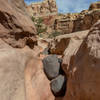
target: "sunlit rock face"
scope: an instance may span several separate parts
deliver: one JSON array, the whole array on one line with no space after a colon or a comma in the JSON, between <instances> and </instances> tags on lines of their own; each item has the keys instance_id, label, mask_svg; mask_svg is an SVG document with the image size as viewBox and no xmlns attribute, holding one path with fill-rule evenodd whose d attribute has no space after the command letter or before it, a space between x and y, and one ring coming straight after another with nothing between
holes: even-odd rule
<instances>
[{"instance_id":1,"label":"sunlit rock face","mask_svg":"<svg viewBox=\"0 0 100 100\"><path fill-rule=\"evenodd\" d=\"M9 44L13 47L22 48L26 45L30 43L29 42L33 44L34 44L36 40L35 33L36 35L36 30L34 24L31 19L28 15L26 8L26 4L25 6L24 0L0 0L0 38L2 38L5 42ZM33 45L32 47L34 47Z\"/></svg>"},{"instance_id":2,"label":"sunlit rock face","mask_svg":"<svg viewBox=\"0 0 100 100\"><path fill-rule=\"evenodd\" d=\"M98 21L90 30L88 34L80 46L75 51L75 47L73 50L67 49L66 50L65 55L63 59L63 66L62 66L65 71L66 75L68 76L67 89L66 94L63 100L99 100L100 98L100 92L98 92L100 88L99 84L100 84L100 67L100 45L99 47L100 41L100 21ZM70 51L70 52L67 51L71 50Z\"/></svg>"},{"instance_id":3,"label":"sunlit rock face","mask_svg":"<svg viewBox=\"0 0 100 100\"><path fill-rule=\"evenodd\" d=\"M92 10L85 10L79 13L75 13L71 14L72 13L66 14L63 15L63 14L57 17L54 23L54 29L62 33L63 34L68 34L74 32L86 30L90 29L92 25L96 23L100 18L100 8Z\"/></svg>"},{"instance_id":4,"label":"sunlit rock face","mask_svg":"<svg viewBox=\"0 0 100 100\"><path fill-rule=\"evenodd\" d=\"M92 3L89 8L89 10L100 9L100 1L97 2L93 3Z\"/></svg>"},{"instance_id":5,"label":"sunlit rock face","mask_svg":"<svg viewBox=\"0 0 100 100\"><path fill-rule=\"evenodd\" d=\"M28 10L30 15L33 16L45 16L49 14L53 14L53 15L57 14L58 9L57 11L56 1L54 0L44 0L43 2L33 3L27 7Z\"/></svg>"}]
</instances>

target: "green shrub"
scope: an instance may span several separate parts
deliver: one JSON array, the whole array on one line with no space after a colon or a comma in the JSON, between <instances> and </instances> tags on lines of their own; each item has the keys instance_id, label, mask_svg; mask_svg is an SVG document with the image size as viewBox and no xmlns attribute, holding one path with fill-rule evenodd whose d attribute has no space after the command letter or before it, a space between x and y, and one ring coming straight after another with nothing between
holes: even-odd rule
<instances>
[{"instance_id":1,"label":"green shrub","mask_svg":"<svg viewBox=\"0 0 100 100\"><path fill-rule=\"evenodd\" d=\"M40 17L37 19L37 23L41 23L39 24L43 23L43 19L44 18Z\"/></svg>"},{"instance_id":2,"label":"green shrub","mask_svg":"<svg viewBox=\"0 0 100 100\"><path fill-rule=\"evenodd\" d=\"M37 23L35 25L37 29L42 27L42 25Z\"/></svg>"},{"instance_id":3,"label":"green shrub","mask_svg":"<svg viewBox=\"0 0 100 100\"><path fill-rule=\"evenodd\" d=\"M46 32L47 28L40 28L42 27L38 28L37 29L38 36L40 33Z\"/></svg>"},{"instance_id":4,"label":"green shrub","mask_svg":"<svg viewBox=\"0 0 100 100\"><path fill-rule=\"evenodd\" d=\"M48 38L51 38L61 35L61 32L56 31L54 32L51 34L50 34Z\"/></svg>"},{"instance_id":5,"label":"green shrub","mask_svg":"<svg viewBox=\"0 0 100 100\"><path fill-rule=\"evenodd\" d=\"M32 21L36 23L35 24L37 31L38 35L41 33L46 32L47 28L48 27L43 28L43 18L41 17L38 18L32 17Z\"/></svg>"},{"instance_id":6,"label":"green shrub","mask_svg":"<svg viewBox=\"0 0 100 100\"><path fill-rule=\"evenodd\" d=\"M31 18L34 23L35 21L35 17L31 16L33 17Z\"/></svg>"}]
</instances>

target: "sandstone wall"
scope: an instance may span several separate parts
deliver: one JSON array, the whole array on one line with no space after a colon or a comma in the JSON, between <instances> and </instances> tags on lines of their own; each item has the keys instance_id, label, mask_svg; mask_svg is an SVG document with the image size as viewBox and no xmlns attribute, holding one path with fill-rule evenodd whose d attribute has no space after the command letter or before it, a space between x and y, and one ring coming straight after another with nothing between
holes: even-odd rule
<instances>
[{"instance_id":1,"label":"sandstone wall","mask_svg":"<svg viewBox=\"0 0 100 100\"><path fill-rule=\"evenodd\" d=\"M92 3L89 8L89 10L100 9L100 1L97 2L93 3Z\"/></svg>"},{"instance_id":2,"label":"sandstone wall","mask_svg":"<svg viewBox=\"0 0 100 100\"><path fill-rule=\"evenodd\" d=\"M95 2L97 3L92 3L89 8L89 10L83 10L82 12L78 13L72 13L71 15L71 13L63 15L63 14L59 16L59 14L55 21L54 28L55 30L59 31L63 34L67 34L73 32L81 31L85 30L90 29L93 24L97 22L100 18L100 2Z\"/></svg>"},{"instance_id":3,"label":"sandstone wall","mask_svg":"<svg viewBox=\"0 0 100 100\"><path fill-rule=\"evenodd\" d=\"M71 43L68 48L67 47L64 55L65 55L63 59L63 66L62 66L66 73L68 79L67 88L66 94L63 100L100 100L100 92L98 92L100 87L99 85L100 83L100 65L100 53L99 55L100 47L99 48L100 41L99 43L100 37L100 21L98 21L90 30L88 34L80 46L78 47L79 46L75 44L75 40L72 44L73 44L72 46ZM76 46L73 49L73 45ZM80 43L79 41L78 43Z\"/></svg>"},{"instance_id":4,"label":"sandstone wall","mask_svg":"<svg viewBox=\"0 0 100 100\"><path fill-rule=\"evenodd\" d=\"M36 30L34 24L28 15L26 8L26 6L24 2L24 0L0 0L0 38L4 40L5 42L9 44L13 47L22 48L26 45L34 44L36 41Z\"/></svg>"},{"instance_id":5,"label":"sandstone wall","mask_svg":"<svg viewBox=\"0 0 100 100\"><path fill-rule=\"evenodd\" d=\"M72 14L70 13L68 14L62 15L58 15L55 20L54 27L54 29L61 32L66 34L66 33L70 33L73 32L74 22L75 19L76 21L76 17L77 18L79 14L77 13L73 14L75 13ZM62 32L62 31L63 31L64 32Z\"/></svg>"},{"instance_id":6,"label":"sandstone wall","mask_svg":"<svg viewBox=\"0 0 100 100\"><path fill-rule=\"evenodd\" d=\"M45 33L49 34L53 33L54 29L55 30L61 33L62 34L68 34L74 32L86 30L90 29L93 24L97 22L100 18L100 2L92 3L89 8L88 10L83 10L82 12L78 13L74 13L62 14L58 14L57 12L57 8L55 0L44 0L43 2L35 3L33 3L27 7L30 15L36 17L42 17L44 21L44 23L43 24L47 26L47 31Z\"/></svg>"},{"instance_id":7,"label":"sandstone wall","mask_svg":"<svg viewBox=\"0 0 100 100\"><path fill-rule=\"evenodd\" d=\"M36 17L41 16L45 16L51 14L49 15L53 15L57 14L57 10L56 1L54 0L44 0L43 2L33 3L27 7L28 10L31 16L38 16Z\"/></svg>"}]
</instances>

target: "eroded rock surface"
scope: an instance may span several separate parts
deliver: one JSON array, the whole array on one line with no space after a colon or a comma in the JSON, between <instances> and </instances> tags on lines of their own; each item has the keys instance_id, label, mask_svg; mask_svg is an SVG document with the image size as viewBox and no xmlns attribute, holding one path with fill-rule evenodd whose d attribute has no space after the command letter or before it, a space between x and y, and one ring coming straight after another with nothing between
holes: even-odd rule
<instances>
[{"instance_id":1,"label":"eroded rock surface","mask_svg":"<svg viewBox=\"0 0 100 100\"><path fill-rule=\"evenodd\" d=\"M27 100L54 100L55 98L50 89L50 82L47 78L45 74L43 69L43 65L41 59L35 58L36 59L31 59L27 65L25 72L25 80L26 90Z\"/></svg>"},{"instance_id":2,"label":"eroded rock surface","mask_svg":"<svg viewBox=\"0 0 100 100\"><path fill-rule=\"evenodd\" d=\"M58 11L57 9L56 2L55 0L44 0L43 2L33 3L31 5L27 6L27 8L29 12L30 15L33 16L41 17L51 15L56 15Z\"/></svg>"},{"instance_id":3,"label":"eroded rock surface","mask_svg":"<svg viewBox=\"0 0 100 100\"><path fill-rule=\"evenodd\" d=\"M36 53L38 52L34 51L27 47L28 48L19 49L15 49L10 46L2 41L1 39L0 42L0 81L0 100L34 100L32 99L39 100L54 100L54 97L50 89L50 83L45 74L44 73L43 69L42 60L36 57Z\"/></svg>"},{"instance_id":4,"label":"eroded rock surface","mask_svg":"<svg viewBox=\"0 0 100 100\"><path fill-rule=\"evenodd\" d=\"M97 2L93 3L92 3L89 8L89 10L100 9L100 1Z\"/></svg>"},{"instance_id":5,"label":"eroded rock surface","mask_svg":"<svg viewBox=\"0 0 100 100\"><path fill-rule=\"evenodd\" d=\"M61 32L63 34L68 34L74 32L86 30L90 29L92 26L93 25L100 19L100 2L98 1L99 2L92 3L89 8L89 10L83 10L82 12L78 13L71 13L58 15L55 20L54 25L54 29L57 31Z\"/></svg>"},{"instance_id":6,"label":"eroded rock surface","mask_svg":"<svg viewBox=\"0 0 100 100\"><path fill-rule=\"evenodd\" d=\"M67 47L68 49L69 44L70 46L71 41L74 41L72 42L77 41L80 43L79 41L83 41L86 36L87 36L88 32L88 30L85 31L82 31L69 34L57 36L54 40L50 42L50 53L55 54L57 54L62 55L64 52ZM72 49L74 49L74 46L72 46ZM76 46L76 45L75 44L75 46ZM70 52L70 51L69 50L69 52Z\"/></svg>"},{"instance_id":7,"label":"eroded rock surface","mask_svg":"<svg viewBox=\"0 0 100 100\"><path fill-rule=\"evenodd\" d=\"M82 15L83 14L79 14L78 18L74 21L74 26L73 30L74 32L79 31L90 29L92 26L93 25L100 19L100 9L94 9L96 10L92 10L87 12Z\"/></svg>"},{"instance_id":8,"label":"eroded rock surface","mask_svg":"<svg viewBox=\"0 0 100 100\"><path fill-rule=\"evenodd\" d=\"M22 49L24 50L14 49L2 41L0 39L0 81L1 79L0 84L0 99L3 100L25 100L26 96L25 98L25 92L24 77L24 71L26 64L28 61L28 60L32 58L32 52L31 50L27 50L29 51Z\"/></svg>"},{"instance_id":9,"label":"eroded rock surface","mask_svg":"<svg viewBox=\"0 0 100 100\"><path fill-rule=\"evenodd\" d=\"M37 16L44 17L43 24L48 25L49 27L47 33L49 33L55 30L59 30L60 29L64 31L64 33L72 33L69 34L58 36L52 41L47 40L43 39L38 39L37 43L36 30L34 24L30 18L28 14L24 0L0 0L0 81L0 100L100 100L100 67L99 69L100 63L100 45L99 47L100 41L100 21L94 25L88 33L88 29L96 22L100 19L100 6L99 2L95 3L90 6L89 10L85 10L78 14L68 14L58 18L57 13L57 8L55 0L46 0L41 3L36 3L35 6L31 5L31 6L28 10L32 11L30 14L34 17L33 15ZM62 57L63 54L63 64L61 59L54 55L48 55L48 50L52 54L58 54ZM50 46L48 49L49 43L50 41ZM51 85L51 90L49 89ZM66 88L66 93L64 92ZM81 32L74 32L79 31ZM19 48L21 49L14 49ZM57 96L57 98L54 97ZM62 70L61 68L62 65Z\"/></svg>"},{"instance_id":10,"label":"eroded rock surface","mask_svg":"<svg viewBox=\"0 0 100 100\"><path fill-rule=\"evenodd\" d=\"M99 46L100 34L100 21L99 21L91 28L87 37L83 42L82 44L77 51L75 50L71 56L68 58L70 58L69 62L67 58L68 56L67 54L66 59L66 61L64 58L63 67L65 69L66 69L65 71L68 76L67 90L66 95L64 98L64 100L95 100L99 100L100 98L100 92L98 92L100 88L99 83L100 85L100 67L99 69L100 63L100 56L99 52L100 50ZM74 52L76 51L76 53Z\"/></svg>"},{"instance_id":11,"label":"eroded rock surface","mask_svg":"<svg viewBox=\"0 0 100 100\"><path fill-rule=\"evenodd\" d=\"M5 42L13 47L21 48L25 46L26 45L28 45L33 48L35 43L36 43L36 30L32 21L28 15L26 10L24 0L0 0L0 38L2 38Z\"/></svg>"}]
</instances>

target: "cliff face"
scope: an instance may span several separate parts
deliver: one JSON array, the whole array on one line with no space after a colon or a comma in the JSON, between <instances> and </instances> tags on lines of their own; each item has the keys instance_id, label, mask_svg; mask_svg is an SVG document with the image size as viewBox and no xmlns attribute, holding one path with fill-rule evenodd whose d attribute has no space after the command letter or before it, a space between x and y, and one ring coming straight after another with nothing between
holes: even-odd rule
<instances>
[{"instance_id":1,"label":"cliff face","mask_svg":"<svg viewBox=\"0 0 100 100\"><path fill-rule=\"evenodd\" d=\"M48 16L50 13L50 15L54 15L57 14L57 10L56 1L54 0L44 0L43 2L33 3L27 7L28 10L30 15L33 16L38 16L36 17L41 16Z\"/></svg>"},{"instance_id":2,"label":"cliff face","mask_svg":"<svg viewBox=\"0 0 100 100\"><path fill-rule=\"evenodd\" d=\"M89 10L100 9L100 1L97 2L93 3L92 3L89 8Z\"/></svg>"},{"instance_id":3,"label":"cliff face","mask_svg":"<svg viewBox=\"0 0 100 100\"><path fill-rule=\"evenodd\" d=\"M58 31L63 33L63 34L70 33L73 31L74 24L74 20L76 20L79 14L78 13L72 14L68 13L70 14L60 15L59 14L55 21L54 25L54 29ZM63 31L64 32L62 32L62 31Z\"/></svg>"},{"instance_id":4,"label":"cliff face","mask_svg":"<svg viewBox=\"0 0 100 100\"><path fill-rule=\"evenodd\" d=\"M97 22L100 18L100 2L96 2L96 3L91 4L89 8L89 10L85 10L79 13L75 13L71 14L71 13L63 15L58 16L55 21L54 28L55 30L59 31L64 34L68 34L72 32L82 31L85 30L90 29L93 24Z\"/></svg>"},{"instance_id":5,"label":"cliff face","mask_svg":"<svg viewBox=\"0 0 100 100\"><path fill-rule=\"evenodd\" d=\"M96 23L96 21L100 19L100 2L92 3L89 8L88 10L83 10L82 12L78 13L74 13L62 14L58 14L57 10L57 6L55 0L44 0L43 2L35 3L33 3L27 7L29 12L30 16L39 17L41 17L44 21L44 27L46 24L47 30L47 31L42 34L46 33L49 34L54 33L54 31L60 32L62 34L68 34L72 32L82 31L85 30L90 29L91 26L95 23Z\"/></svg>"},{"instance_id":6,"label":"cliff face","mask_svg":"<svg viewBox=\"0 0 100 100\"><path fill-rule=\"evenodd\" d=\"M31 41L32 44L33 42L33 45L36 39L35 34L36 34L36 30L34 25L32 21L29 17L26 9L26 4L25 6L24 0L0 0L0 38L1 38L7 43L14 47L18 47L22 48L23 47L27 44L30 44L27 42Z\"/></svg>"}]
</instances>

